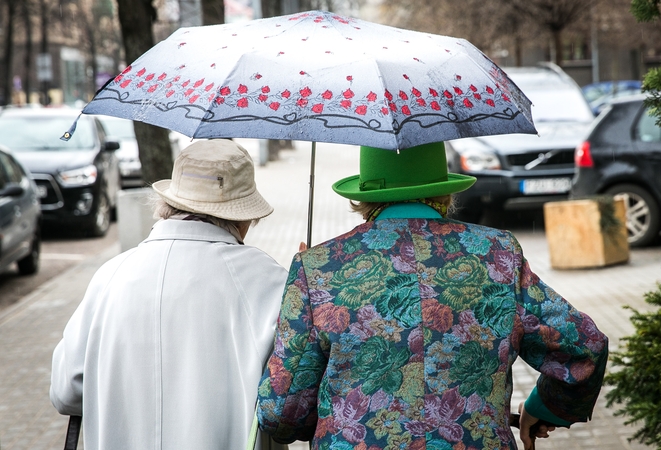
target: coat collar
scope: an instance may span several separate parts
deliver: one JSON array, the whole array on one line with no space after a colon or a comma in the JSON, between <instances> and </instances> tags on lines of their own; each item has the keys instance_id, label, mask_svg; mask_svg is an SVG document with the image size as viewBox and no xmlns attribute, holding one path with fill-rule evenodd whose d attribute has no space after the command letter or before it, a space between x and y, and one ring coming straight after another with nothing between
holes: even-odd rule
<instances>
[{"instance_id":1,"label":"coat collar","mask_svg":"<svg viewBox=\"0 0 661 450\"><path fill-rule=\"evenodd\" d=\"M154 224L150 233L144 242L158 240L168 240L172 239L217 242L239 245L239 243L233 235L224 229L208 223L196 221L173 220L160 220Z\"/></svg>"}]
</instances>

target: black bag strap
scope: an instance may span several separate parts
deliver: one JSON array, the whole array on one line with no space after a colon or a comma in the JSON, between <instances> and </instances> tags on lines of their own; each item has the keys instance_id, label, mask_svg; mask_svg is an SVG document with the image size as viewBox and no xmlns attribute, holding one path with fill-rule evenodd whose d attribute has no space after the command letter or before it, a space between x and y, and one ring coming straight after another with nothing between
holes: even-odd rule
<instances>
[{"instance_id":1,"label":"black bag strap","mask_svg":"<svg viewBox=\"0 0 661 450\"><path fill-rule=\"evenodd\" d=\"M76 450L78 445L79 437L81 428L82 416L70 416L69 422L66 435L64 450Z\"/></svg>"}]
</instances>

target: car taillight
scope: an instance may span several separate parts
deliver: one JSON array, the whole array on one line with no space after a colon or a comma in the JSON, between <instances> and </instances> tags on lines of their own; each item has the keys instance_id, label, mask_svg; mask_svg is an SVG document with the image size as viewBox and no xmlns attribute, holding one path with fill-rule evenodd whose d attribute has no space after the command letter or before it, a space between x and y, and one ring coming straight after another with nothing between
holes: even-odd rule
<instances>
[{"instance_id":1,"label":"car taillight","mask_svg":"<svg viewBox=\"0 0 661 450\"><path fill-rule=\"evenodd\" d=\"M592 157L590 151L590 145L589 141L585 141L576 148L574 158L576 167L581 168L590 168L594 165Z\"/></svg>"}]
</instances>

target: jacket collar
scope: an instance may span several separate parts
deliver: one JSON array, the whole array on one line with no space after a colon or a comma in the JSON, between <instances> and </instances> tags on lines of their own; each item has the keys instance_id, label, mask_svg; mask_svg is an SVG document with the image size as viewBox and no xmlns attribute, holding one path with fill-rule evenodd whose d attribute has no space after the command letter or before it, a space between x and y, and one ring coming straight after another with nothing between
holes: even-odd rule
<instances>
[{"instance_id":1,"label":"jacket collar","mask_svg":"<svg viewBox=\"0 0 661 450\"><path fill-rule=\"evenodd\" d=\"M168 240L172 239L217 242L239 245L239 243L235 237L225 229L216 226L205 222L177 220L160 220L154 224L150 233L144 242L158 240Z\"/></svg>"}]
</instances>

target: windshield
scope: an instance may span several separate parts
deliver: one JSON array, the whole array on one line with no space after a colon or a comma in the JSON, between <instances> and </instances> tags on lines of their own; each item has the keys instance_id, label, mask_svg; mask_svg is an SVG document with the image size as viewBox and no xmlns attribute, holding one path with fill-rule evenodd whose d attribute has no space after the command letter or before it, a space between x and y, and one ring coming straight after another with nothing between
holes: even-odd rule
<instances>
[{"instance_id":1,"label":"windshield","mask_svg":"<svg viewBox=\"0 0 661 450\"><path fill-rule=\"evenodd\" d=\"M559 89L543 90L532 90L524 91L533 104L532 110L533 120L537 122L562 121L567 121L590 122L594 119L594 115L587 105L581 92L564 88Z\"/></svg>"},{"instance_id":2,"label":"windshield","mask_svg":"<svg viewBox=\"0 0 661 450\"><path fill-rule=\"evenodd\" d=\"M592 122L594 116L580 89L556 76L545 73L521 73L514 71L509 76L531 101L533 105L531 110L534 122L567 121Z\"/></svg>"},{"instance_id":3,"label":"windshield","mask_svg":"<svg viewBox=\"0 0 661 450\"><path fill-rule=\"evenodd\" d=\"M79 120L73 137L68 141L64 141L59 138L70 128L74 119L70 116L60 117L38 116L18 116L14 117L0 116L0 144L7 146L14 152L35 151L45 150L54 151L89 150L95 148L94 126L93 122L83 117Z\"/></svg>"},{"instance_id":4,"label":"windshield","mask_svg":"<svg viewBox=\"0 0 661 450\"><path fill-rule=\"evenodd\" d=\"M100 120L105 130L107 135L119 139L135 139L133 121L126 119L103 117L99 117Z\"/></svg>"}]
</instances>

